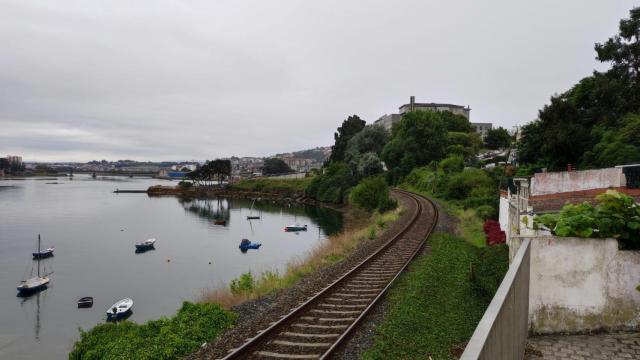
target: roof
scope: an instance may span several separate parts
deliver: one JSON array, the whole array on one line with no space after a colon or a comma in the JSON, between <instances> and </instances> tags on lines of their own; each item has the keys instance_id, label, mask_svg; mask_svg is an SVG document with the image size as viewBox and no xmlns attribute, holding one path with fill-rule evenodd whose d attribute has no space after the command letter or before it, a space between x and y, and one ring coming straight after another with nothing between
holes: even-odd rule
<instances>
[{"instance_id":1,"label":"roof","mask_svg":"<svg viewBox=\"0 0 640 360\"><path fill-rule=\"evenodd\" d=\"M414 106L419 107L448 107L453 108L468 109L464 106L452 104L438 103L414 103ZM400 108L407 107L411 105L412 104L405 104L401 106L400 107Z\"/></svg>"}]
</instances>

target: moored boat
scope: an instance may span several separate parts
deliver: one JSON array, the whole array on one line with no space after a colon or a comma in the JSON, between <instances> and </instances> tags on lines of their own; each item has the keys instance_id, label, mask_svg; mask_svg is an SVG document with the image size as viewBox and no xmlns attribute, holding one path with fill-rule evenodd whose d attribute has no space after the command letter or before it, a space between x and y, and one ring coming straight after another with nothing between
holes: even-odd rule
<instances>
[{"instance_id":1,"label":"moored boat","mask_svg":"<svg viewBox=\"0 0 640 360\"><path fill-rule=\"evenodd\" d=\"M92 307L93 303L93 297L81 297L77 302L78 309L79 308L88 308Z\"/></svg>"},{"instance_id":2,"label":"moored boat","mask_svg":"<svg viewBox=\"0 0 640 360\"><path fill-rule=\"evenodd\" d=\"M54 255L53 253L55 249L56 248L52 246L44 250L41 250L37 252L33 252L32 255L34 259L42 258L46 258Z\"/></svg>"},{"instance_id":3,"label":"moored boat","mask_svg":"<svg viewBox=\"0 0 640 360\"><path fill-rule=\"evenodd\" d=\"M216 219L215 221L214 219L214 224L217 225L226 225L226 220L222 219Z\"/></svg>"},{"instance_id":4,"label":"moored boat","mask_svg":"<svg viewBox=\"0 0 640 360\"><path fill-rule=\"evenodd\" d=\"M50 281L48 276L51 273L46 273L41 276L40 267L40 257L36 257L37 263L37 276L26 279L21 281L17 288L19 295L24 296L32 294L42 290L46 289ZM38 246L36 254L41 253L41 238L38 234ZM33 273L33 268L31 269L32 273Z\"/></svg>"},{"instance_id":5,"label":"moored boat","mask_svg":"<svg viewBox=\"0 0 640 360\"><path fill-rule=\"evenodd\" d=\"M253 243L247 239L242 239L241 244L240 242L239 248L242 250L254 249L258 249L261 245L261 243Z\"/></svg>"},{"instance_id":6,"label":"moored boat","mask_svg":"<svg viewBox=\"0 0 640 360\"><path fill-rule=\"evenodd\" d=\"M111 306L106 312L107 316L107 320L119 320L124 318L130 314L132 310L133 304L133 300L130 298L126 298L121 300L120 300Z\"/></svg>"},{"instance_id":7,"label":"moored boat","mask_svg":"<svg viewBox=\"0 0 640 360\"><path fill-rule=\"evenodd\" d=\"M156 240L155 238L151 238L144 241L136 243L135 246L137 251L144 251L149 250L154 248L154 243L155 245Z\"/></svg>"},{"instance_id":8,"label":"moored boat","mask_svg":"<svg viewBox=\"0 0 640 360\"><path fill-rule=\"evenodd\" d=\"M294 232L303 231L307 231L307 225L300 225L296 224L294 225L290 225L285 227L284 230L286 232Z\"/></svg>"}]
</instances>

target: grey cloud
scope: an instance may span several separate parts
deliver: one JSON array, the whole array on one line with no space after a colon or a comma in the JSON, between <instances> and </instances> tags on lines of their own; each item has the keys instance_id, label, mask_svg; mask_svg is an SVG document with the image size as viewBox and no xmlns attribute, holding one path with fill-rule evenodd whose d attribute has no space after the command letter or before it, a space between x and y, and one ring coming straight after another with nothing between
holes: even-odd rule
<instances>
[{"instance_id":1,"label":"grey cloud","mask_svg":"<svg viewBox=\"0 0 640 360\"><path fill-rule=\"evenodd\" d=\"M355 113L369 121L393 111L412 94L420 101L449 102L472 106L472 121L488 121L507 127L533 119L552 93L563 91L596 68L605 68L594 60L593 44L615 33L618 21L635 5L629 1L606 2L593 0L539 1L526 3L503 0L479 1L256 1L54 1L0 0L0 153L21 153L29 160L84 160L108 158L169 159L200 159L234 155L262 155L332 144L333 131L345 117Z\"/></svg>"}]
</instances>

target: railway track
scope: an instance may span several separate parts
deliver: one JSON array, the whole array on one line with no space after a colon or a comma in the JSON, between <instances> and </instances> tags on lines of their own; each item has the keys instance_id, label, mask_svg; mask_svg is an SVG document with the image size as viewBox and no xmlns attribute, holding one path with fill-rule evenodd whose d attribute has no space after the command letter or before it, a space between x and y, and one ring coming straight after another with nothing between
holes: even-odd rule
<instances>
[{"instance_id":1,"label":"railway track","mask_svg":"<svg viewBox=\"0 0 640 360\"><path fill-rule=\"evenodd\" d=\"M348 337L351 332L384 294L393 282L420 251L437 223L437 208L430 200L415 194L401 190L394 191L409 197L416 204L410 222L377 251L371 255L341 277L278 320L236 349L232 350L222 359L324 359L330 356Z\"/></svg>"}]
</instances>

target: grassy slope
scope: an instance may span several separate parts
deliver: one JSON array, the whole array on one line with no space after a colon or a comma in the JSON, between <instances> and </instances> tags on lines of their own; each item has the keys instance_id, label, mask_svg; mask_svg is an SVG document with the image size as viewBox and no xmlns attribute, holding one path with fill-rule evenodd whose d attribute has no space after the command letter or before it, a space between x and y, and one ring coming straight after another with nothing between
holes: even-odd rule
<instances>
[{"instance_id":1,"label":"grassy slope","mask_svg":"<svg viewBox=\"0 0 640 360\"><path fill-rule=\"evenodd\" d=\"M210 341L235 322L235 314L229 312L214 304L193 304L186 302L174 317L150 321L141 325L128 321L117 323L110 323L98 324L90 330L81 332L81 339L75 343L72 351L69 355L69 359L175 359L196 350L202 343Z\"/></svg>"},{"instance_id":2,"label":"grassy slope","mask_svg":"<svg viewBox=\"0 0 640 360\"><path fill-rule=\"evenodd\" d=\"M477 295L473 290L469 273L470 265L477 256L478 248L461 238L447 234L437 233L430 238L431 252L428 256L420 257L394 286L389 296L391 311L378 331L374 345L364 355L364 359L426 359L430 356L434 359L454 359L450 352L453 347L468 340L473 332L489 301Z\"/></svg>"},{"instance_id":3,"label":"grassy slope","mask_svg":"<svg viewBox=\"0 0 640 360\"><path fill-rule=\"evenodd\" d=\"M261 192L284 194L288 196L293 196L297 194L303 194L308 185L312 181L312 177L300 179L272 179L266 178L247 180L243 180L238 183L231 186L232 190L244 191Z\"/></svg>"}]
</instances>

